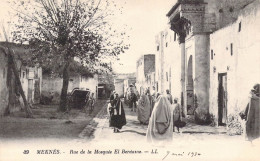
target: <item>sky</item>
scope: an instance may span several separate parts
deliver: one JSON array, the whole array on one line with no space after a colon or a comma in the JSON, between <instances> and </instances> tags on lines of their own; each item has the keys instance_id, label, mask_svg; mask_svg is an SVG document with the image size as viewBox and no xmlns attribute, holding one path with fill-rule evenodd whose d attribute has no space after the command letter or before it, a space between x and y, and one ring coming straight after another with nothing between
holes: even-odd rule
<instances>
[{"instance_id":1,"label":"sky","mask_svg":"<svg viewBox=\"0 0 260 161\"><path fill-rule=\"evenodd\" d=\"M176 0L114 0L118 5L123 7L123 11L122 14L115 14L115 22L123 25L127 25L127 29L126 32L129 37L128 43L130 44L130 48L124 53L119 55L119 60L113 64L113 70L117 73L130 73L136 71L136 62L138 58L145 54L154 54L156 46L155 45L155 36L161 31L169 27L168 24L168 20L166 16L168 12L176 2ZM4 23L9 10L8 6L5 2L9 0L0 0L0 4L1 8L0 13L0 23ZM2 36L3 37L0 32L0 41Z\"/></svg>"},{"instance_id":2,"label":"sky","mask_svg":"<svg viewBox=\"0 0 260 161\"><path fill-rule=\"evenodd\" d=\"M123 23L127 23L125 24L131 29L126 32L130 37L129 41L131 47L126 52L126 53L119 55L120 61L116 62L113 66L114 71L118 73L128 73L136 71L136 60L142 56L140 55L149 54L154 54L156 49L155 42L155 36L161 31L168 27L168 18L165 16L175 3L176 0L126 0L123 6L123 13L120 18L121 18Z\"/></svg>"}]
</instances>

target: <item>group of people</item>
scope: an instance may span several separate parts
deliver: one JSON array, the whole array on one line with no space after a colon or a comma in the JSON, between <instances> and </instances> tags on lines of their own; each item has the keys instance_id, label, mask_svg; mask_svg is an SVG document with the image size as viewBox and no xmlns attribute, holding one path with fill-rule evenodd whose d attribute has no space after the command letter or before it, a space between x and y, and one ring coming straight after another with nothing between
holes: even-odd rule
<instances>
[{"instance_id":1,"label":"group of people","mask_svg":"<svg viewBox=\"0 0 260 161\"><path fill-rule=\"evenodd\" d=\"M178 123L178 121L182 121L182 117L184 117L183 111L180 104L179 105L178 100L177 98L173 99L171 94L169 90L166 90L166 96L162 95L159 93L155 93L155 92L154 88L151 94L148 88L144 93L142 93L139 100L138 99L137 112L137 118L141 124L148 125L147 136L147 140L149 141L162 140L166 140L171 138L172 134L175 130L176 127L179 133L179 126L176 126L176 123ZM132 97L129 98L133 98L135 99L130 99L130 107L132 111L136 111L135 109L137 100L135 98L134 93L130 93Z\"/></svg>"},{"instance_id":2,"label":"group of people","mask_svg":"<svg viewBox=\"0 0 260 161\"><path fill-rule=\"evenodd\" d=\"M166 90L166 95L163 95L157 94L156 98L154 102L154 107L151 114L151 118L149 119L149 123L146 136L148 142L167 141L172 139L172 132L174 132L176 127L179 133L179 122L182 122L182 119L184 116L183 110L181 106L178 102L178 99L176 98L173 99L171 94L169 90Z\"/></svg>"},{"instance_id":3,"label":"group of people","mask_svg":"<svg viewBox=\"0 0 260 161\"><path fill-rule=\"evenodd\" d=\"M147 136L147 141L166 140L171 139L175 126L175 121L182 120L183 114L182 109L180 104L178 104L178 99L176 98L173 100L169 90L166 90L166 96L162 95L159 93L155 93L155 90L153 90L152 95L148 89L141 95L139 100L137 100L137 97L134 92L130 92L130 100L129 105L132 111L137 112L137 118L141 124L148 125ZM124 112L123 104L120 99L117 93L114 90L110 97L110 102L108 105L108 110L110 123L110 127L113 127L115 133L120 132L119 129L121 129L126 123L125 110ZM177 127L178 133L180 128ZM138 101L138 104L135 103Z\"/></svg>"},{"instance_id":4,"label":"group of people","mask_svg":"<svg viewBox=\"0 0 260 161\"><path fill-rule=\"evenodd\" d=\"M166 90L166 95L162 95L159 93L152 92L152 95L148 89L141 95L136 106L137 97L132 91L130 98L130 103L131 111L137 112L137 118L140 122L142 124L148 125L147 133L146 135L147 141L152 142L163 141L167 141L172 139L172 134L175 130L176 127L179 133L179 123L182 122L182 118L185 117L184 112L181 106L178 102L177 98L173 99L171 94L169 90ZM260 84L256 84L251 92L250 100L245 110L240 113L241 118L246 120L246 135L249 140L253 140L260 137L260 96L259 98L260 90ZM114 127L114 132L118 132L126 123L125 110L124 112L123 104L115 91L110 98L110 102L108 106L108 111L110 115L110 127Z\"/></svg>"}]
</instances>

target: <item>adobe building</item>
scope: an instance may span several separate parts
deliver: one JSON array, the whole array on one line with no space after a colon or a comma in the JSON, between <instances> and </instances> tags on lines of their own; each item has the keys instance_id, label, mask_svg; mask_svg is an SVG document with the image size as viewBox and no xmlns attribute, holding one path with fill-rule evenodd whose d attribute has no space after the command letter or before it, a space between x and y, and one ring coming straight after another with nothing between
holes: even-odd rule
<instances>
[{"instance_id":1,"label":"adobe building","mask_svg":"<svg viewBox=\"0 0 260 161\"><path fill-rule=\"evenodd\" d=\"M126 93L128 89L130 86L130 85L135 86L136 82L136 76L132 77L130 77L125 79L124 82L124 93Z\"/></svg>"},{"instance_id":2,"label":"adobe building","mask_svg":"<svg viewBox=\"0 0 260 161\"><path fill-rule=\"evenodd\" d=\"M42 85L42 97L52 98L50 99L52 104L58 104L60 100L60 95L63 83L63 79L60 77L53 77L47 74L43 74ZM80 74L76 73L71 73L70 80L69 78L68 92L70 92L75 88L84 89L84 90L88 89L92 92L94 93L94 97L96 98L97 97L98 81L98 77L99 76L95 75L92 77L86 77Z\"/></svg>"},{"instance_id":3,"label":"adobe building","mask_svg":"<svg viewBox=\"0 0 260 161\"><path fill-rule=\"evenodd\" d=\"M146 88L150 87L150 86L147 82L147 75L150 73L155 72L155 55L153 54L145 54L147 55L143 55L137 60L136 65L136 86L137 90L141 96L142 92L143 93Z\"/></svg>"},{"instance_id":4,"label":"adobe building","mask_svg":"<svg viewBox=\"0 0 260 161\"><path fill-rule=\"evenodd\" d=\"M10 63L8 63L10 58L7 53L9 47L14 53L15 62L17 67L20 79L25 96L27 100L30 104L36 104L40 102L41 91L42 75L42 69L36 66L32 67L27 66L22 62L29 58L30 51L26 45L10 43L6 42L0 42L0 116L16 111L20 110L23 106L23 102L17 85L17 81L15 80L14 75L11 69Z\"/></svg>"},{"instance_id":5,"label":"adobe building","mask_svg":"<svg viewBox=\"0 0 260 161\"><path fill-rule=\"evenodd\" d=\"M136 79L135 73L117 73L119 74L115 74L114 79L115 92L116 91L118 93L119 97L123 97L125 96L125 92L127 92L127 88L128 88L130 84L135 85Z\"/></svg>"},{"instance_id":6,"label":"adobe building","mask_svg":"<svg viewBox=\"0 0 260 161\"><path fill-rule=\"evenodd\" d=\"M178 34L181 59L181 84L183 96L183 101L186 113L188 111L187 107L189 102L193 102L192 105L195 109L194 113L196 122L203 124L208 122L213 118L217 125L225 125L229 117L238 111L245 107L249 92L253 85L260 82L259 75L260 71L259 64L259 49L260 43L258 35L260 26L259 5L258 0L201 0L178 0L177 2L167 14L171 29Z\"/></svg>"},{"instance_id":7,"label":"adobe building","mask_svg":"<svg viewBox=\"0 0 260 161\"><path fill-rule=\"evenodd\" d=\"M249 101L249 94L254 84L260 83L260 32L260 1L248 1L243 4L242 9L239 13L236 21L229 25L214 32L210 36L210 80L209 111L215 118L215 122L220 125L227 124L230 118L244 109ZM240 6L234 6L235 11Z\"/></svg>"},{"instance_id":8,"label":"adobe building","mask_svg":"<svg viewBox=\"0 0 260 161\"><path fill-rule=\"evenodd\" d=\"M109 98L112 91L115 90L114 81L114 74L112 73L106 72L108 73L99 74L98 77L98 89L97 94L98 92L98 98Z\"/></svg>"},{"instance_id":9,"label":"adobe building","mask_svg":"<svg viewBox=\"0 0 260 161\"><path fill-rule=\"evenodd\" d=\"M162 31L155 37L156 41L155 66L156 64L155 77L155 87L156 91L162 94L165 94L167 89L169 90L173 97L175 97L181 100L181 80L180 76L181 70L181 60L180 49L177 37L177 33L169 29L166 29Z\"/></svg>"}]
</instances>

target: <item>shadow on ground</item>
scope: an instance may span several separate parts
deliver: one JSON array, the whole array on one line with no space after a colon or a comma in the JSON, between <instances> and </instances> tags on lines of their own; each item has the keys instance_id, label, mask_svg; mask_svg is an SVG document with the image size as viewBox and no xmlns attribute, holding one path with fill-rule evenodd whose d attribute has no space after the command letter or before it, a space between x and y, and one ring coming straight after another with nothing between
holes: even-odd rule
<instances>
[{"instance_id":1,"label":"shadow on ground","mask_svg":"<svg viewBox=\"0 0 260 161\"><path fill-rule=\"evenodd\" d=\"M146 133L142 133L137 131L131 130L123 130L125 131L120 131L120 133L130 132L131 133L135 133L141 135L146 136Z\"/></svg>"}]
</instances>

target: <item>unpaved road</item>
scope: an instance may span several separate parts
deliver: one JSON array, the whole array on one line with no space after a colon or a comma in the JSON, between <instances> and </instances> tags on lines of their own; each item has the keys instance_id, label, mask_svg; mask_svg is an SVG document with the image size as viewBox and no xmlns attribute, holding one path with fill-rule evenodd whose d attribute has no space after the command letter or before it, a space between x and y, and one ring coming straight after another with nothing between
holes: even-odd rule
<instances>
[{"instance_id":1,"label":"unpaved road","mask_svg":"<svg viewBox=\"0 0 260 161\"><path fill-rule=\"evenodd\" d=\"M58 113L56 110L58 106L44 106L38 105L36 109L33 109L35 119L24 118L24 112L16 112L9 116L0 118L0 139L26 139L41 138L66 139L70 139L77 138L83 129L89 124L93 124L94 127L96 123L91 120L97 115L100 110L105 108L106 100L97 100L95 108L93 112L88 111L85 113L78 109L73 109L68 113ZM94 129L90 129L86 135L91 135Z\"/></svg>"}]
</instances>

